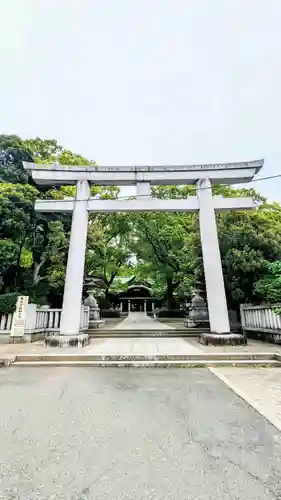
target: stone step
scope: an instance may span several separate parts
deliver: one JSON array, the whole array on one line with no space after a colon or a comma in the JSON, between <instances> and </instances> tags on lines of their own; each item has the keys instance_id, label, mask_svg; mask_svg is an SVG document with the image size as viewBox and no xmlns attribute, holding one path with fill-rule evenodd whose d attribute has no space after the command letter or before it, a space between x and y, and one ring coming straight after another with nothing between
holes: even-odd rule
<instances>
[{"instance_id":1,"label":"stone step","mask_svg":"<svg viewBox=\"0 0 281 500\"><path fill-rule=\"evenodd\" d=\"M124 329L118 328L106 328L106 327L98 329L89 329L85 331L88 333L110 333L114 332L131 333L143 334L156 332L165 333L171 333L171 334L179 332L184 333L193 333L197 334L206 333L210 333L209 329L202 328L198 329L194 328L177 327L173 328L162 328L158 326L157 328L152 328L148 329L144 328L132 328L128 329L128 328Z\"/></svg>"},{"instance_id":2,"label":"stone step","mask_svg":"<svg viewBox=\"0 0 281 500\"><path fill-rule=\"evenodd\" d=\"M117 354L101 354L79 353L55 353L45 352L47 353L35 354L19 354L15 357L17 362L60 362L67 361L88 362L127 361L131 362L146 361L173 361L177 362L186 361L202 361L206 360L215 361L261 361L259 360L279 361L279 356L273 353L218 353L214 352L206 353L172 354L143 354L139 353Z\"/></svg>"},{"instance_id":3,"label":"stone step","mask_svg":"<svg viewBox=\"0 0 281 500\"><path fill-rule=\"evenodd\" d=\"M195 334L182 334L180 333L171 335L169 334L160 334L154 333L142 335L134 334L130 334L128 335L120 333L114 334L108 334L110 333L102 335L103 334L89 334L89 338L98 339L119 338L173 338L197 338L201 335Z\"/></svg>"},{"instance_id":4,"label":"stone step","mask_svg":"<svg viewBox=\"0 0 281 500\"><path fill-rule=\"evenodd\" d=\"M143 338L160 337L172 338L183 337L188 337L190 338L199 336L203 333L208 333L200 331L176 330L114 330L107 329L109 330L91 330L86 332L90 338L134 338L139 337Z\"/></svg>"},{"instance_id":5,"label":"stone step","mask_svg":"<svg viewBox=\"0 0 281 500\"><path fill-rule=\"evenodd\" d=\"M215 367L221 366L246 367L277 367L281 368L281 364L280 361L266 359L256 360L226 360L216 361L208 359L203 360L171 361L164 360L162 361L150 361L146 360L140 361L125 360L121 361L61 361L15 361L12 366L31 367L61 366L74 367L103 367L107 368L112 367L159 368L180 368Z\"/></svg>"}]
</instances>

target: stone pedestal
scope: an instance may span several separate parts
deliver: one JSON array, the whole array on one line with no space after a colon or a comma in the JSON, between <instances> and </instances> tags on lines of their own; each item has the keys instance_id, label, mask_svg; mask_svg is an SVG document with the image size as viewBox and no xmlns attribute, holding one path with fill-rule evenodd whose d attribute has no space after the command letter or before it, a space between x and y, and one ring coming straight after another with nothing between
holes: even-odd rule
<instances>
[{"instance_id":1,"label":"stone pedestal","mask_svg":"<svg viewBox=\"0 0 281 500\"><path fill-rule=\"evenodd\" d=\"M68 336L66 335L60 335L58 334L45 337L45 346L50 347L83 347L89 344L89 336L86 334L82 333L80 334Z\"/></svg>"},{"instance_id":2,"label":"stone pedestal","mask_svg":"<svg viewBox=\"0 0 281 500\"><path fill-rule=\"evenodd\" d=\"M203 333L199 338L199 342L205 345L210 345L208 344L215 345L247 345L247 338L242 334L228 333L224 334L208 333Z\"/></svg>"},{"instance_id":3,"label":"stone pedestal","mask_svg":"<svg viewBox=\"0 0 281 500\"><path fill-rule=\"evenodd\" d=\"M205 301L201 295L202 291L199 287L194 290L193 297L191 303L188 317L184 321L184 326L189 328L208 327L209 325L209 318L208 309Z\"/></svg>"},{"instance_id":4,"label":"stone pedestal","mask_svg":"<svg viewBox=\"0 0 281 500\"><path fill-rule=\"evenodd\" d=\"M84 305L88 306L90 310L89 319L89 329L95 329L100 328L100 327L105 325L105 320L101 320L100 315L100 309L98 305L97 301L93 295L94 294L94 290L89 290L88 292L88 296L84 301Z\"/></svg>"}]
</instances>

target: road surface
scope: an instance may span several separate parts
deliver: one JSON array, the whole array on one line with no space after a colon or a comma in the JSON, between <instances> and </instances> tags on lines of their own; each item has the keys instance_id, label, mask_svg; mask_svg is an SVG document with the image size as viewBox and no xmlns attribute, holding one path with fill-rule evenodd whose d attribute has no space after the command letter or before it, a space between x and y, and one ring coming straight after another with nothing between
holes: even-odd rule
<instances>
[{"instance_id":1,"label":"road surface","mask_svg":"<svg viewBox=\"0 0 281 500\"><path fill-rule=\"evenodd\" d=\"M281 435L277 430L218 379L208 369L179 369L29 368L12 367L0 370L0 500L7 500L211 500L276 500L281 498Z\"/></svg>"}]
</instances>

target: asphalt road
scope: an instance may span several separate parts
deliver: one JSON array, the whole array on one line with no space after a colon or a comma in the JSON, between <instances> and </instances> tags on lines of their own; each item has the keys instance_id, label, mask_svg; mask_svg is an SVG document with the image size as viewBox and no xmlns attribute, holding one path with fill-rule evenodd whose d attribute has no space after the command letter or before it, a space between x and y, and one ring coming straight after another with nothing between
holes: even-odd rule
<instances>
[{"instance_id":1,"label":"asphalt road","mask_svg":"<svg viewBox=\"0 0 281 500\"><path fill-rule=\"evenodd\" d=\"M28 368L13 367L0 370L0 500L143 500L219 500L223 499L276 500L281 498L281 436L279 432L206 369L127 369L65 368Z\"/></svg>"}]
</instances>

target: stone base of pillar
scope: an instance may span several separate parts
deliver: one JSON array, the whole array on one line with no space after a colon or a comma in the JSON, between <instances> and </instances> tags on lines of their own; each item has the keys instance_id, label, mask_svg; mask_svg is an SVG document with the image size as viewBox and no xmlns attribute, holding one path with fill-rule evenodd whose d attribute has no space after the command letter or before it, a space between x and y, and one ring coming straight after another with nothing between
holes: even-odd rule
<instances>
[{"instance_id":1,"label":"stone base of pillar","mask_svg":"<svg viewBox=\"0 0 281 500\"><path fill-rule=\"evenodd\" d=\"M212 345L247 345L247 338L242 334L229 333L227 334L203 333L205 334L201 334L199 338L199 342L205 345L211 344Z\"/></svg>"},{"instance_id":2,"label":"stone base of pillar","mask_svg":"<svg viewBox=\"0 0 281 500\"><path fill-rule=\"evenodd\" d=\"M58 335L53 335L45 337L45 346L48 347L84 347L89 344L89 338L88 334L81 333L79 334L70 336L62 335L56 334Z\"/></svg>"}]
</instances>

